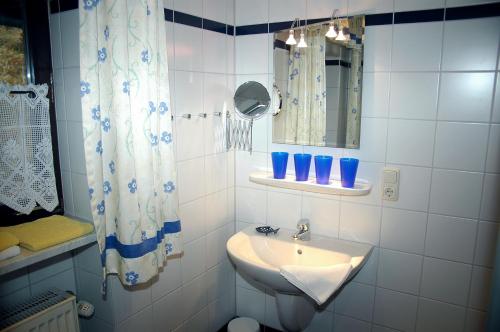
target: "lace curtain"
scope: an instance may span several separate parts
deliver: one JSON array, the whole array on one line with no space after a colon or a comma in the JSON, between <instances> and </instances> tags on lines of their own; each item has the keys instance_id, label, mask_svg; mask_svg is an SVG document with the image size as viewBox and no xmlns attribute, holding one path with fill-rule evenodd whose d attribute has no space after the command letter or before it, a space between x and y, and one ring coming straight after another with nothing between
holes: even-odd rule
<instances>
[{"instance_id":1,"label":"lace curtain","mask_svg":"<svg viewBox=\"0 0 500 332\"><path fill-rule=\"evenodd\" d=\"M124 285L133 285L146 282L156 275L168 256L180 253L182 249L180 238L181 225L177 214L178 204L175 165L173 146L163 0L84 1L79 9L80 27L80 87L87 175L91 207L105 274L117 274Z\"/></svg>"},{"instance_id":2,"label":"lace curtain","mask_svg":"<svg viewBox=\"0 0 500 332\"><path fill-rule=\"evenodd\" d=\"M31 213L37 203L46 210L51 211L58 205L58 201L53 161L50 121L49 114L49 101L47 97L48 88L46 84L38 85L16 86L0 83L0 202L15 210L25 214ZM23 93L11 93L17 91Z\"/></svg>"}]
</instances>

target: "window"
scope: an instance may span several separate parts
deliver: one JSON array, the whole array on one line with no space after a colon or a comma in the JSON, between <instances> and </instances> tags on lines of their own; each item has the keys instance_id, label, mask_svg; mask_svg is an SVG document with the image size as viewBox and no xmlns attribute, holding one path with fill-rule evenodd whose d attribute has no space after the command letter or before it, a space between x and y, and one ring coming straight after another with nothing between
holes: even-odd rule
<instances>
[{"instance_id":1,"label":"window","mask_svg":"<svg viewBox=\"0 0 500 332\"><path fill-rule=\"evenodd\" d=\"M51 213L38 207L29 215L21 214L0 203L0 226L6 226L34 220L43 217L54 214L63 214L63 202L58 149L55 107L53 100L52 69L49 22L49 14L48 1L10 0L0 0L0 81L6 82L10 84L24 84L29 83L40 84L47 83L49 88L51 135L54 167L59 204Z\"/></svg>"},{"instance_id":2,"label":"window","mask_svg":"<svg viewBox=\"0 0 500 332\"><path fill-rule=\"evenodd\" d=\"M26 75L24 35L23 29L20 27L4 25L0 25L0 81L9 83L10 84L26 84Z\"/></svg>"}]
</instances>

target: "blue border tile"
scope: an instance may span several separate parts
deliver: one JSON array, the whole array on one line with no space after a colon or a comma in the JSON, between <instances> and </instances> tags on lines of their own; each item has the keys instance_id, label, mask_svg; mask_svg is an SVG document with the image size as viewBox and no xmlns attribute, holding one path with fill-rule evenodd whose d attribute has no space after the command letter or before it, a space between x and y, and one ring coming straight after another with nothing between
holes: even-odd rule
<instances>
[{"instance_id":1,"label":"blue border tile","mask_svg":"<svg viewBox=\"0 0 500 332\"><path fill-rule=\"evenodd\" d=\"M365 26L384 25L392 24L393 22L393 14L391 13L384 13L382 14L370 14L365 16Z\"/></svg>"},{"instance_id":2,"label":"blue border tile","mask_svg":"<svg viewBox=\"0 0 500 332\"><path fill-rule=\"evenodd\" d=\"M270 23L269 26L269 32L275 32L283 30L288 30L291 28L292 22L293 21L285 21L283 22L278 22Z\"/></svg>"},{"instance_id":3,"label":"blue border tile","mask_svg":"<svg viewBox=\"0 0 500 332\"><path fill-rule=\"evenodd\" d=\"M174 11L174 23L177 23L194 27L198 28L202 28L203 26L203 19L200 17L188 14L182 12Z\"/></svg>"},{"instance_id":4,"label":"blue border tile","mask_svg":"<svg viewBox=\"0 0 500 332\"><path fill-rule=\"evenodd\" d=\"M495 3L462 7L447 8L445 15L445 20L452 20L469 19L478 18L493 17L500 16L500 2Z\"/></svg>"},{"instance_id":5,"label":"blue border tile","mask_svg":"<svg viewBox=\"0 0 500 332\"><path fill-rule=\"evenodd\" d=\"M173 17L174 13L173 10L165 8L164 9L164 14L165 20L169 22L173 22Z\"/></svg>"},{"instance_id":6,"label":"blue border tile","mask_svg":"<svg viewBox=\"0 0 500 332\"><path fill-rule=\"evenodd\" d=\"M202 18L203 25L203 29L209 30L215 32L226 34L226 24L211 20Z\"/></svg>"},{"instance_id":7,"label":"blue border tile","mask_svg":"<svg viewBox=\"0 0 500 332\"><path fill-rule=\"evenodd\" d=\"M448 8L401 12L392 13L368 14L365 17L365 26L372 26L393 24L431 22L479 18L494 17L500 16L500 1L495 3ZM234 26L219 22L165 8L164 13L166 21L178 23L198 28L201 28L216 32L239 36L242 35L259 34L284 30L290 28L292 21L277 22L238 26ZM50 0L50 9L51 13L57 13L71 10L78 9L79 0ZM311 19L306 22L312 24L330 21L329 17L323 18ZM301 20L300 24L304 25L305 21Z\"/></svg>"},{"instance_id":8,"label":"blue border tile","mask_svg":"<svg viewBox=\"0 0 500 332\"><path fill-rule=\"evenodd\" d=\"M268 33L269 31L269 26L266 22L262 24L258 24L241 26L237 26L235 27L237 36L244 35L257 34Z\"/></svg>"},{"instance_id":9,"label":"blue border tile","mask_svg":"<svg viewBox=\"0 0 500 332\"><path fill-rule=\"evenodd\" d=\"M394 12L394 24L413 23L431 22L442 21L444 20L444 15L445 9L432 9L430 10L409 11L403 12Z\"/></svg>"}]
</instances>

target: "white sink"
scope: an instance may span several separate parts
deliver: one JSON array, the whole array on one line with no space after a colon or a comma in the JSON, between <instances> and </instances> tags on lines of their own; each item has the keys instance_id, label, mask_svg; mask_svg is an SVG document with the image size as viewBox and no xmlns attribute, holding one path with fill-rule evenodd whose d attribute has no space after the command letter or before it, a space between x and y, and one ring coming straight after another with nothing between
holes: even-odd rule
<instances>
[{"instance_id":1,"label":"white sink","mask_svg":"<svg viewBox=\"0 0 500 332\"><path fill-rule=\"evenodd\" d=\"M278 311L282 325L289 331L299 331L305 328L312 317L316 308L312 301L307 300L305 294L285 279L280 273L280 267L284 265L327 266L351 262L352 270L346 280L347 283L359 270L367 260L373 248L371 245L332 238L325 237L312 234L310 241L292 240L293 230L280 229L278 233L266 235L259 233L255 230L256 225L247 228L233 235L227 242L227 252L239 271L250 278L275 291L278 304Z\"/></svg>"}]
</instances>

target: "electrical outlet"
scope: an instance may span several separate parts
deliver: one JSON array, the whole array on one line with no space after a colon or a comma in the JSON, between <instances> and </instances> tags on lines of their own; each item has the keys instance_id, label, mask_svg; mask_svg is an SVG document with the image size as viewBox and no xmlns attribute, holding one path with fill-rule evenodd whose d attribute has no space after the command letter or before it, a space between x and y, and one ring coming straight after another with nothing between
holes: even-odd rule
<instances>
[{"instance_id":1,"label":"electrical outlet","mask_svg":"<svg viewBox=\"0 0 500 332\"><path fill-rule=\"evenodd\" d=\"M385 167L383 173L383 184L382 188L383 192L383 199L391 201L397 201L399 196L399 188L400 170L395 168L389 168Z\"/></svg>"}]
</instances>

